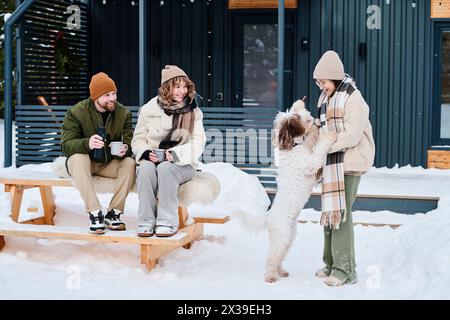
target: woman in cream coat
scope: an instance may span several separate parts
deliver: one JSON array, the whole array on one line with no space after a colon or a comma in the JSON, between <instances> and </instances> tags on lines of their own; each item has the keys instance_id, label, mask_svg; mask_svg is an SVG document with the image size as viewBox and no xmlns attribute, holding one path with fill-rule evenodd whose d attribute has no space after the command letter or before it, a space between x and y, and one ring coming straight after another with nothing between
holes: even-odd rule
<instances>
[{"instance_id":1,"label":"woman in cream coat","mask_svg":"<svg viewBox=\"0 0 450 320\"><path fill-rule=\"evenodd\" d=\"M139 200L138 219L138 236L147 237L154 235L161 237L173 236L178 230L178 202L177 195L179 186L192 178L199 163L199 159L205 149L206 137L203 125L203 114L199 108L200 96L196 94L194 84L188 77L184 71L176 66L166 66L162 71L161 85L157 96L140 108L138 119L131 145L137 161L139 165L137 173L137 184ZM165 149L165 160L160 163L154 149ZM158 195L158 209L156 199Z\"/></svg>"},{"instance_id":2,"label":"woman in cream coat","mask_svg":"<svg viewBox=\"0 0 450 320\"><path fill-rule=\"evenodd\" d=\"M321 225L324 225L324 240L323 261L325 266L316 272L316 276L324 279L325 284L332 286L338 286L355 283L357 279L354 243L354 235L352 219L352 206L356 198L361 176L369 170L373 164L375 153L375 147L369 115L369 107L357 87L353 78L344 72L344 66L337 53L333 51L327 51L320 59L314 71L313 76L321 90L318 104L320 117L320 124L323 130L337 132L337 139L329 151L326 164L323 169L322 190L322 208Z\"/></svg>"}]
</instances>

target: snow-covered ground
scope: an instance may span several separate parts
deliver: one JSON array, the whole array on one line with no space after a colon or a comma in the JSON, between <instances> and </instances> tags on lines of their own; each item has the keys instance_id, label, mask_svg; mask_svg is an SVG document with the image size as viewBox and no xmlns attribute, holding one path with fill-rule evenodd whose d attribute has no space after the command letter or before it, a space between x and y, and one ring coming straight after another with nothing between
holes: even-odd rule
<instances>
[{"instance_id":1,"label":"snow-covered ground","mask_svg":"<svg viewBox=\"0 0 450 320\"><path fill-rule=\"evenodd\" d=\"M247 234L234 219L225 225L205 225L205 239L195 242L190 250L179 249L160 259L159 263L150 274L140 265L139 250L137 245L95 243L91 242L16 238L7 238L7 243L0 255L0 299L247 299L450 299L450 232L450 171L405 167L389 169L372 169L362 180L360 193L400 194L440 196L439 208L426 214L403 215L387 211L371 213L358 211L354 213L355 220L385 223L401 223L400 228L355 226L356 257L359 280L356 284L339 288L329 288L313 275L321 265L323 239L322 228L316 223L299 224L297 238L285 261L285 268L291 273L289 277L272 284L263 282L268 240L265 232L255 235ZM267 196L257 179L225 163L203 165L202 169L217 174L223 190L215 203L207 207L193 205L188 209L194 213L228 213L240 209L256 214L265 211L269 203ZM83 211L83 205L77 191L70 188L54 188L57 206L55 224L67 226L88 226L88 220ZM125 221L129 230L136 228L137 194L130 194L127 201ZM0 192L0 223L9 223L9 193ZM39 205L39 193L29 189L24 196L24 206ZM300 218L308 220L317 219L319 212L309 209L302 212ZM23 166L20 170L50 170L50 164ZM0 161L3 162L3 128L0 124ZM104 195L99 197L104 205L108 203L110 196Z\"/></svg>"}]
</instances>

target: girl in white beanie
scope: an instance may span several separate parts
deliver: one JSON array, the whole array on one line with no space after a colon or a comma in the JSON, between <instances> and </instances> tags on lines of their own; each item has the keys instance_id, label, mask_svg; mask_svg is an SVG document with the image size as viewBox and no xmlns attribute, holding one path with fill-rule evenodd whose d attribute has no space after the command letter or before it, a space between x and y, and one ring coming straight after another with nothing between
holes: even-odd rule
<instances>
[{"instance_id":1,"label":"girl in white beanie","mask_svg":"<svg viewBox=\"0 0 450 320\"><path fill-rule=\"evenodd\" d=\"M174 235L178 230L178 200L177 196L179 185L186 182L192 178L199 163L199 159L204 150L206 142L206 136L203 125L203 115L199 107L201 98L195 91L195 86L183 70L176 66L167 65L161 72L161 85L157 96L140 108L138 119L131 144L133 152L139 165L137 172L137 184L139 200L138 217L138 236L149 237L155 234L159 237L166 237ZM159 158L155 151L161 153ZM158 196L158 204L156 200Z\"/></svg>"},{"instance_id":2,"label":"girl in white beanie","mask_svg":"<svg viewBox=\"0 0 450 320\"><path fill-rule=\"evenodd\" d=\"M324 227L324 242L323 261L326 265L316 272L316 276L323 279L328 286L339 286L357 281L354 245L354 236L351 209L356 196L361 176L370 169L373 164L375 152L375 146L372 134L372 128L369 119L369 108L352 78L344 72L344 66L337 53L333 51L327 51L320 59L314 71L313 76L321 91L318 103L321 127L325 130L337 131L337 140L331 148L327 157L327 162L323 169L322 192L322 214L320 222Z\"/></svg>"}]
</instances>

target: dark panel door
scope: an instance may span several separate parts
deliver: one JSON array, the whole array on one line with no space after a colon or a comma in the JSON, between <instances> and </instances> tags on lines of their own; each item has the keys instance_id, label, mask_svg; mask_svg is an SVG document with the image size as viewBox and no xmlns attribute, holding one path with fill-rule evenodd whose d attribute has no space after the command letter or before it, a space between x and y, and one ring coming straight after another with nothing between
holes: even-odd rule
<instances>
[{"instance_id":1,"label":"dark panel door","mask_svg":"<svg viewBox=\"0 0 450 320\"><path fill-rule=\"evenodd\" d=\"M434 70L434 83L435 87L434 91L433 114L433 138L434 144L441 145L445 144L446 145L450 144L450 24L439 24L435 30Z\"/></svg>"},{"instance_id":2,"label":"dark panel door","mask_svg":"<svg viewBox=\"0 0 450 320\"><path fill-rule=\"evenodd\" d=\"M275 108L276 106L278 59L278 35L277 14L260 14L257 16L252 15L236 14L232 18L233 31L232 70L230 98L231 104L235 107L259 106ZM285 82L285 95L284 100L285 106L290 106L293 101L293 42L294 38L293 31L293 19L292 15L286 15L285 44L285 65L284 76Z\"/></svg>"}]
</instances>

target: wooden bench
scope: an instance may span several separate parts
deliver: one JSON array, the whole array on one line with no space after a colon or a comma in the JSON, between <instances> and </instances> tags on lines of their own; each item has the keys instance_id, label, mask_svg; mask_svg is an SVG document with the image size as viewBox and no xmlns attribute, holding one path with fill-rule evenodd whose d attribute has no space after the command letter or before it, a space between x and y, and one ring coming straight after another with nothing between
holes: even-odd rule
<instances>
[{"instance_id":1,"label":"wooden bench","mask_svg":"<svg viewBox=\"0 0 450 320\"><path fill-rule=\"evenodd\" d=\"M86 228L53 226L53 220L55 213L55 202L52 187L73 187L71 179L61 178L50 172L16 170L0 173L0 183L5 184L5 192L9 192L11 197L11 217L14 222L19 222L19 215L24 191L33 188L39 188L45 216L17 223L0 224L0 251L5 245L5 236L14 237L53 238L72 240L81 240L103 242L135 243L141 246L141 263L146 265L149 271L156 265L158 258L179 247L190 248L192 241L201 238L203 234L203 227L205 223L223 224L229 221L229 216L225 215L213 217L192 217L192 223L187 225L188 215L187 207L178 207L179 223L179 230L177 234L168 238L159 238L155 237L143 238L137 237L136 230L108 232L102 235L89 234ZM38 208L28 208L28 211L36 211Z\"/></svg>"}]
</instances>

